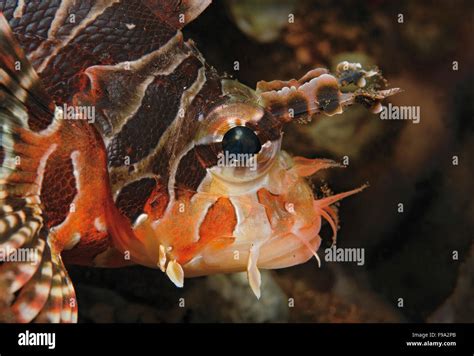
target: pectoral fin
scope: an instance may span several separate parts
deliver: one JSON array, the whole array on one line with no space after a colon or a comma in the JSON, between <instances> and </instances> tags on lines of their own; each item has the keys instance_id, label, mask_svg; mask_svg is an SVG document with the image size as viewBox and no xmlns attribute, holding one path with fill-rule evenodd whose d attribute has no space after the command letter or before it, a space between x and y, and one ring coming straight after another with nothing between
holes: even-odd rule
<instances>
[{"instance_id":1,"label":"pectoral fin","mask_svg":"<svg viewBox=\"0 0 474 356\"><path fill-rule=\"evenodd\" d=\"M45 226L40 193L40 188L46 161L49 156L56 148L56 144L40 139L36 133L54 122L54 103L48 101L37 75L13 36L5 18L0 13L0 185L0 253L1 257L0 274L0 322L75 322L77 318L77 305L74 291L58 251L55 247L51 234Z\"/></svg>"}]
</instances>

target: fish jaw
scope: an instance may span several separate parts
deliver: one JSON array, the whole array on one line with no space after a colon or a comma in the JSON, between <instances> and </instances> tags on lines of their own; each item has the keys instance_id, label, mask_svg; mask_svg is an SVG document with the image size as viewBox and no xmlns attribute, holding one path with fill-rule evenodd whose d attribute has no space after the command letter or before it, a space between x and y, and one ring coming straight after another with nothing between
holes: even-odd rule
<instances>
[{"instance_id":1,"label":"fish jaw","mask_svg":"<svg viewBox=\"0 0 474 356\"><path fill-rule=\"evenodd\" d=\"M238 185L223 181L210 172L199 188L197 193L171 202L162 217L156 220L145 214L137 220L133 229L134 239L119 248L130 251L132 260L136 263L163 270L177 287L183 287L184 277L191 277L222 273L227 273L247 271L250 285L255 294L259 298L261 281L259 269L271 269L284 268L304 263L314 256L318 261L317 252L322 240L319 235L322 219L328 220L336 235L337 228L337 214L331 207L336 201L356 192L357 190L321 199L315 198L306 178L321 169L340 166L333 161L317 159L311 160L298 157L292 158L282 150L270 169L266 174L250 184Z\"/></svg>"},{"instance_id":2,"label":"fish jaw","mask_svg":"<svg viewBox=\"0 0 474 356\"><path fill-rule=\"evenodd\" d=\"M232 194L239 188L230 186L224 191L219 181L215 182L216 193L229 195L236 212L238 222L234 231L235 242L217 250L205 249L195 258L183 266L186 276L197 276L211 273L249 271L249 261L256 257L257 262L251 264L257 268L272 269L283 268L303 263L315 256L321 242L319 235L322 217L315 205L314 195L306 179L309 163L305 161L306 169L303 168L299 157L292 158L282 150L266 176L254 185L251 189L240 195ZM329 166L329 160L312 160L314 167L318 170Z\"/></svg>"}]
</instances>

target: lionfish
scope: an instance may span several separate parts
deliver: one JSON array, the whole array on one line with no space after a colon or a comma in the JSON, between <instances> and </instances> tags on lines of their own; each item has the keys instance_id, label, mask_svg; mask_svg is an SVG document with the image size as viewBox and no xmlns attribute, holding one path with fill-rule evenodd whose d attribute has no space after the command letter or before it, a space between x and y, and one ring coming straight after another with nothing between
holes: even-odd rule
<instances>
[{"instance_id":1,"label":"lionfish","mask_svg":"<svg viewBox=\"0 0 474 356\"><path fill-rule=\"evenodd\" d=\"M298 80L259 82L255 91L218 72L206 62L191 40L184 40L181 29L205 10L211 0L126 0L44 1L0 0L0 253L0 316L5 322L77 322L77 306L75 293L64 263L103 267L117 267L135 264L161 269L177 287L182 287L184 277L246 271L251 289L260 298L261 269L278 269L300 264L315 256L321 241L319 234L323 218L328 221L335 235L339 221L333 204L363 188L317 199L306 178L322 169L338 166L333 160L292 157L280 149L284 124L295 121L302 122L317 114L335 115L357 102L374 111L379 110L381 100L399 90L368 85L372 78L383 79L377 70L365 70L358 64L342 62L334 75L321 68L312 70ZM231 159L229 164L220 164L222 156L253 157L252 166L241 165L241 159Z\"/></svg>"}]
</instances>

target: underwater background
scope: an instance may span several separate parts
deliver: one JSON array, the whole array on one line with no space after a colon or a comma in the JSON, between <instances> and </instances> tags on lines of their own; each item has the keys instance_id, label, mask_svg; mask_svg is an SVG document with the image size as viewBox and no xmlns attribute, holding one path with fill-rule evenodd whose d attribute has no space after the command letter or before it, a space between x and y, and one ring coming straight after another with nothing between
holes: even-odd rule
<instances>
[{"instance_id":1,"label":"underwater background","mask_svg":"<svg viewBox=\"0 0 474 356\"><path fill-rule=\"evenodd\" d=\"M302 265L282 270L262 271L262 298L257 300L248 286L245 274L223 275L186 279L183 290L176 288L161 271L138 266L119 269L102 269L74 266L67 267L75 283L79 307L79 322L470 322L474 322L474 202L474 51L472 37L474 30L474 10L472 1L390 1L386 0L352 1L306 0L234 1L215 1L202 15L184 30L185 37L193 39L209 64L253 88L259 80L299 78L310 69L320 66L334 70L337 63L346 60L380 68L390 87L401 87L404 92L388 99L394 105L420 107L420 122L380 120L379 116L355 107L340 116L315 118L307 125L293 123L286 129L282 147L293 155L328 158L341 162L346 156L349 160L347 168L319 173L312 179L316 194L326 185L336 193L370 183L370 188L344 201L339 211L341 220L337 247L364 248L364 264L324 261L324 250L332 245L329 226L323 226L323 243L319 252L322 262L321 269L313 259Z\"/></svg>"}]
</instances>

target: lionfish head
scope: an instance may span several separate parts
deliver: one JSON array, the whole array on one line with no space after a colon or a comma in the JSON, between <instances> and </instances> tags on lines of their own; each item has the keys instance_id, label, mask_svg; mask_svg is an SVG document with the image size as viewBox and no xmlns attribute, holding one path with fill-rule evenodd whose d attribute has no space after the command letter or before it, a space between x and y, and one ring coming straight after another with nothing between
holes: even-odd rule
<instances>
[{"instance_id":1,"label":"lionfish head","mask_svg":"<svg viewBox=\"0 0 474 356\"><path fill-rule=\"evenodd\" d=\"M150 236L150 250L155 252L150 261L149 254L141 264L159 265L178 286L182 285L183 277L195 276L221 272L247 271L251 288L259 298L261 280L259 269L277 269L300 264L315 256L321 242L319 235L322 221L326 220L332 228L335 240L338 223L337 211L331 206L340 199L360 191L363 187L348 192L316 198L307 179L319 170L341 165L331 160L292 157L280 148L285 124L293 121L306 122L314 115L324 114L329 116L343 112L344 108L354 103L361 103L373 111L379 110L381 100L398 90L379 90L366 84L369 78L376 79L382 76L376 71L364 71L360 66L346 62L340 65L335 76L322 69L312 70L299 80L259 82L255 91L234 80L222 79L223 100L218 101L206 115L198 117L199 124L187 154L180 161L189 163L189 168L180 175L192 176L199 174L192 166L197 161L205 170L197 188L192 191L178 191L163 217L158 221L136 227L142 236Z\"/></svg>"},{"instance_id":2,"label":"lionfish head","mask_svg":"<svg viewBox=\"0 0 474 356\"><path fill-rule=\"evenodd\" d=\"M207 225L208 235L219 236L217 248L205 248L183 266L188 275L205 274L214 271L248 271L250 284L255 293L259 294L260 276L258 268L271 269L282 268L302 263L315 256L321 241L319 234L322 220L327 220L333 229L335 239L338 221L336 211L330 206L339 200L364 188L316 199L307 179L319 170L340 165L330 160L292 157L281 149L284 125L291 121L306 122L313 116L319 114L331 115L342 113L345 107L357 102L363 104L376 113L380 108L380 102L384 97L394 94L397 90L378 91L367 85L368 78L377 80L381 78L378 71L364 71L360 65L344 62L339 65L335 76L322 69L312 70L299 80L266 82L259 82L256 92L234 80L222 80L223 91L227 99L215 107L201 122L201 126L196 134L194 146L202 148L196 151L197 157L207 169L207 174L194 199L217 199L207 211L207 215L197 223ZM221 213L214 213L214 220L208 219L212 210L219 208Z\"/></svg>"}]
</instances>

